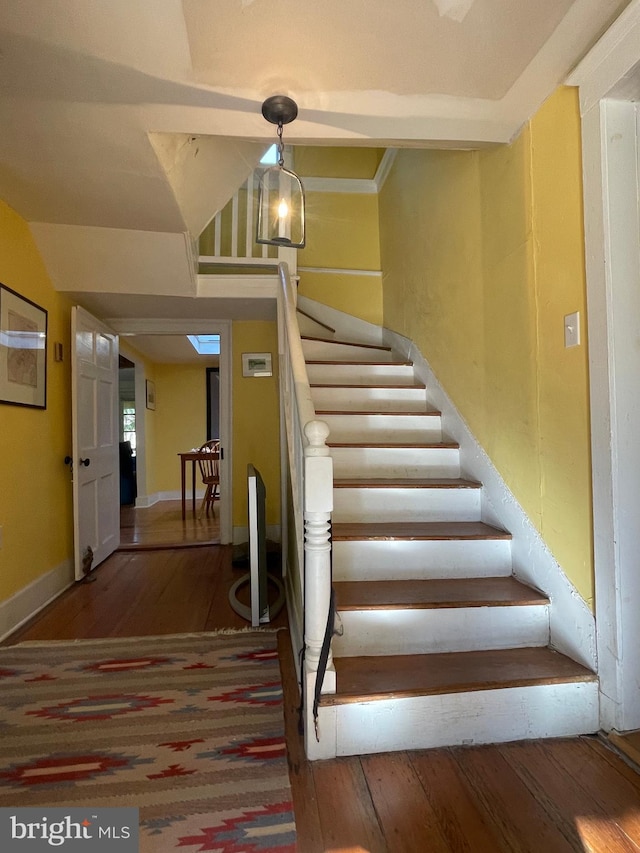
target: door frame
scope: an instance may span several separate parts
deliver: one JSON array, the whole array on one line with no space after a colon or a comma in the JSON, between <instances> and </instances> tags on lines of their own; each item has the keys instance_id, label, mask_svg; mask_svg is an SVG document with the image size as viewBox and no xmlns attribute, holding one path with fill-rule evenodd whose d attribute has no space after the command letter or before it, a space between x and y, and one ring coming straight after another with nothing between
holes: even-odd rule
<instances>
[{"instance_id":1,"label":"door frame","mask_svg":"<svg viewBox=\"0 0 640 853\"><path fill-rule=\"evenodd\" d=\"M173 335L220 334L220 433L221 445L224 450L224 457L220 462L220 491L224 493L225 499L220 502L220 540L223 545L233 542L233 483L232 410L232 320L180 320L131 318L109 321L125 343L128 337L139 335ZM136 409L141 405L140 412L145 413L145 387L144 364L135 360L136 369L136 391Z\"/></svg>"},{"instance_id":2,"label":"door frame","mask_svg":"<svg viewBox=\"0 0 640 853\"><path fill-rule=\"evenodd\" d=\"M633 1L569 77L568 84L579 86L582 129L592 453L592 471L596 616L602 729L623 731L640 728L640 616L640 525L637 518L640 511L640 443L636 440L640 418L640 356L638 352L638 323L640 319L640 218L638 208L638 132L636 103L640 89L640 0Z\"/></svg>"}]
</instances>

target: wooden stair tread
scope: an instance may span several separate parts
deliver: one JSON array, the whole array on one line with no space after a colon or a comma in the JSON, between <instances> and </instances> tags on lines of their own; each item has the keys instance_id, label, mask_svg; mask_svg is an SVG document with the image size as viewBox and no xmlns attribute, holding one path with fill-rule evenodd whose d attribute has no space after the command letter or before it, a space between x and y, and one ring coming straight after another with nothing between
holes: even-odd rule
<instances>
[{"instance_id":1,"label":"wooden stair tread","mask_svg":"<svg viewBox=\"0 0 640 853\"><path fill-rule=\"evenodd\" d=\"M326 339L313 336L301 335L301 340L313 341L330 344L345 345L365 349L375 349L390 352L392 351L391 347L383 345L370 344L358 342L333 339Z\"/></svg>"},{"instance_id":2,"label":"wooden stair tread","mask_svg":"<svg viewBox=\"0 0 640 853\"><path fill-rule=\"evenodd\" d=\"M480 482L468 480L461 478L387 478L339 478L334 480L334 488L393 489L479 489L483 486Z\"/></svg>"},{"instance_id":3,"label":"wooden stair tread","mask_svg":"<svg viewBox=\"0 0 640 853\"><path fill-rule=\"evenodd\" d=\"M363 540L483 540L489 539L502 540L511 540L511 534L482 522L416 522L392 521L390 522L337 522L332 525L332 537L334 541Z\"/></svg>"},{"instance_id":4,"label":"wooden stair tread","mask_svg":"<svg viewBox=\"0 0 640 853\"><path fill-rule=\"evenodd\" d=\"M309 365L321 365L325 366L330 365L367 367L373 366L392 367L396 367L413 366L413 362L401 360L395 361L368 361L346 360L339 360L335 359L331 360L307 359L304 362Z\"/></svg>"},{"instance_id":5,"label":"wooden stair tread","mask_svg":"<svg viewBox=\"0 0 640 853\"><path fill-rule=\"evenodd\" d=\"M327 446L332 448L385 449L451 449L458 450L460 445L456 442L426 442L402 441L401 436L399 441L395 443L383 442L354 442L348 441L344 442L326 441Z\"/></svg>"},{"instance_id":6,"label":"wooden stair tread","mask_svg":"<svg viewBox=\"0 0 640 853\"><path fill-rule=\"evenodd\" d=\"M346 581L334 583L337 610L437 609L442 608L467 607L547 605L549 601L548 597L511 577L491 577L486 578L362 581Z\"/></svg>"},{"instance_id":7,"label":"wooden stair tread","mask_svg":"<svg viewBox=\"0 0 640 853\"><path fill-rule=\"evenodd\" d=\"M316 410L316 415L336 415L340 416L349 415L354 415L404 417L440 417L442 413L438 410L410 411L358 410Z\"/></svg>"},{"instance_id":8,"label":"wooden stair tread","mask_svg":"<svg viewBox=\"0 0 640 853\"><path fill-rule=\"evenodd\" d=\"M400 383L376 383L378 384L364 383L310 383L310 388L323 388L346 389L365 389L369 390L378 389L388 389L395 390L399 389L418 390L425 390L427 386L423 383L404 384Z\"/></svg>"},{"instance_id":9,"label":"wooden stair tread","mask_svg":"<svg viewBox=\"0 0 640 853\"><path fill-rule=\"evenodd\" d=\"M415 696L436 695L538 685L545 685L598 680L594 673L567 657L547 647L440 653L421 655L366 656L334 658L337 682L337 694L326 694L321 697L321 704L326 706L355 702Z\"/></svg>"}]
</instances>

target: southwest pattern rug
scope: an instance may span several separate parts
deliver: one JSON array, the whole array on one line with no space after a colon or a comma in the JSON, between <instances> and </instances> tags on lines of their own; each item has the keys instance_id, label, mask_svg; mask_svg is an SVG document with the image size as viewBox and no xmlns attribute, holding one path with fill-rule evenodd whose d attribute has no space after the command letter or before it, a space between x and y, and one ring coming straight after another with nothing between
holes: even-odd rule
<instances>
[{"instance_id":1,"label":"southwest pattern rug","mask_svg":"<svg viewBox=\"0 0 640 853\"><path fill-rule=\"evenodd\" d=\"M295 826L287 766L280 675L275 632L238 632L110 640L22 644L0 650L0 806L124 806L140 808L140 850L148 853L178 850L224 853L294 853Z\"/></svg>"}]
</instances>

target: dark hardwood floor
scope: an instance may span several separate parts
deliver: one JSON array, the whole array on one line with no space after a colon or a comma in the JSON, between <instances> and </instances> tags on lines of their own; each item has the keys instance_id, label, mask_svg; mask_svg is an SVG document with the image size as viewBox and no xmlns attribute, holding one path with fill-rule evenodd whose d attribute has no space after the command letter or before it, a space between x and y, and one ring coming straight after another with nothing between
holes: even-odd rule
<instances>
[{"instance_id":1,"label":"dark hardwood floor","mask_svg":"<svg viewBox=\"0 0 640 853\"><path fill-rule=\"evenodd\" d=\"M392 753L308 763L297 728L298 689L284 611L271 625L284 628L279 634L284 689L287 743L300 853L442 853L446 851L540 853L640 851L640 776L597 737L490 746ZM231 546L117 552L95 571L95 582L77 584L7 641L148 635L246 627L246 623L229 606L226 593L240 572L233 567Z\"/></svg>"}]
</instances>

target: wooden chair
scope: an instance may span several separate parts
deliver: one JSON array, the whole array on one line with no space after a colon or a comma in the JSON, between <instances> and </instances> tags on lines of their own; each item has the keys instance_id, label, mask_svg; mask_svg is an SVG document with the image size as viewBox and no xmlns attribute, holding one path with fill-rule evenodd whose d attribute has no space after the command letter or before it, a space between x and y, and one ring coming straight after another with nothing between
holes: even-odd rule
<instances>
[{"instance_id":1,"label":"wooden chair","mask_svg":"<svg viewBox=\"0 0 640 853\"><path fill-rule=\"evenodd\" d=\"M205 510L208 516L210 507L213 511L214 500L219 499L219 469L220 443L218 439L205 442L198 450L207 456L198 459L202 480L206 488L199 515L200 517Z\"/></svg>"}]
</instances>

